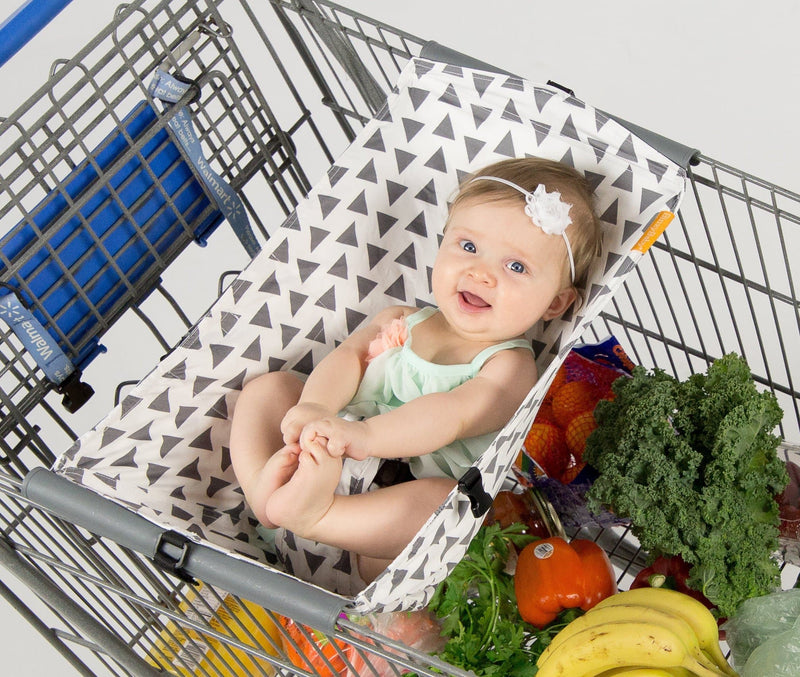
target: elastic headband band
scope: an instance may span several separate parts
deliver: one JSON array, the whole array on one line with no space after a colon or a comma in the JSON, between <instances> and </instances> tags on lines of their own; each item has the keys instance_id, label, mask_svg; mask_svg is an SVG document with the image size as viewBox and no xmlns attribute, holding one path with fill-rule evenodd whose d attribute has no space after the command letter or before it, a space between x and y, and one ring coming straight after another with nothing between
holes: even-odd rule
<instances>
[{"instance_id":1,"label":"elastic headband band","mask_svg":"<svg viewBox=\"0 0 800 677\"><path fill-rule=\"evenodd\" d=\"M539 184L533 193L510 181L499 177L491 176L476 176L471 181L486 180L498 182L513 188L525 196L526 205L524 211L531 219L534 225L542 229L546 234L561 235L566 245L571 275L571 282L575 283L575 268L571 244L565 231L572 221L568 214L572 205L562 201L560 192L554 191L548 193L543 184Z\"/></svg>"}]
</instances>

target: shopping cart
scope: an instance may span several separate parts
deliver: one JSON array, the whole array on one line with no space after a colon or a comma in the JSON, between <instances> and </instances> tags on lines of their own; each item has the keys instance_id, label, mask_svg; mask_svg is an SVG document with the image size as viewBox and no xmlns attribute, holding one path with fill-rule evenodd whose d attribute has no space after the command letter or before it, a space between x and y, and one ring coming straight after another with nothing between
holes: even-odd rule
<instances>
[{"instance_id":1,"label":"shopping cart","mask_svg":"<svg viewBox=\"0 0 800 677\"><path fill-rule=\"evenodd\" d=\"M426 675L466 673L338 615L341 600L288 577L269 593L274 601L267 611L216 585L197 588L185 573L185 541L159 529L154 560L140 553L153 547L138 525L114 539L98 536L71 517L71 507L83 502L65 493L63 510L45 509L24 492L23 481L35 467L47 467L84 432L62 410L76 411L108 390L100 374L113 372L115 383L141 375L128 373L129 349L151 341L153 363L188 335L204 313L175 270L190 278L198 265L195 242L239 251L240 266L271 236L365 124L379 113L401 70L415 56L483 67L441 47L331 3L311 0L225 3L152 0L121 6L108 26L71 59L55 63L51 78L1 124L0 291L18 323L0 326L0 443L5 467L0 472L0 562L48 607L44 618L29 610L5 583L0 591L80 673L149 675L167 671L183 675L274 674L337 674L357 661ZM633 129L688 171L690 188L676 219L583 337L589 341L616 334L635 362L685 376L732 349L747 358L757 382L774 391L786 413L781 431L789 455L800 440L796 345L800 331L791 247L800 211L799 196L640 129ZM331 649L298 669L283 646L279 621L272 609L327 632ZM625 528L588 528L574 535L594 538L607 549L624 588L645 560ZM145 98L157 70L181 72L175 98L162 104ZM123 508L99 498L86 509L111 521L125 521ZM209 549L204 555L210 570L234 570L243 561ZM180 124L195 132L202 154L180 142ZM204 301L208 306L233 277L222 269L219 288ZM783 584L793 585L798 569L785 565ZM241 201L235 215L225 204L225 194ZM128 384L121 383L115 397L124 403ZM113 339L121 344L98 359ZM214 167L210 180L198 165ZM308 636L294 642L313 648Z\"/></svg>"}]
</instances>

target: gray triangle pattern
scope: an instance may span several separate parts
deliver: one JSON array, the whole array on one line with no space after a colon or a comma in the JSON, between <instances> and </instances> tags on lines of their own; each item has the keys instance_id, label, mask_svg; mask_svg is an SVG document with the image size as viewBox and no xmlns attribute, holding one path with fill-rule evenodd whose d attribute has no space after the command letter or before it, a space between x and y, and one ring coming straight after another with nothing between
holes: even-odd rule
<instances>
[{"instance_id":1,"label":"gray triangle pattern","mask_svg":"<svg viewBox=\"0 0 800 677\"><path fill-rule=\"evenodd\" d=\"M395 155L397 167L398 174L402 174L405 169L416 159L416 156L403 150L399 148L395 150Z\"/></svg>"},{"instance_id":2,"label":"gray triangle pattern","mask_svg":"<svg viewBox=\"0 0 800 677\"><path fill-rule=\"evenodd\" d=\"M533 124L537 147L542 145L551 134L551 127L544 123L538 122Z\"/></svg>"},{"instance_id":3,"label":"gray triangle pattern","mask_svg":"<svg viewBox=\"0 0 800 677\"><path fill-rule=\"evenodd\" d=\"M439 97L439 101L457 107L462 107L457 93L454 86L451 83L445 90L443 94Z\"/></svg>"},{"instance_id":4,"label":"gray triangle pattern","mask_svg":"<svg viewBox=\"0 0 800 677\"><path fill-rule=\"evenodd\" d=\"M129 395L122 400L121 407L121 418L123 418L131 411L142 401L141 398ZM169 378L173 377L168 375L167 377Z\"/></svg>"},{"instance_id":5,"label":"gray triangle pattern","mask_svg":"<svg viewBox=\"0 0 800 677\"><path fill-rule=\"evenodd\" d=\"M169 371L165 373L165 378L173 378L181 380L185 379L186 375L186 361L184 360L170 369Z\"/></svg>"},{"instance_id":6,"label":"gray triangle pattern","mask_svg":"<svg viewBox=\"0 0 800 677\"><path fill-rule=\"evenodd\" d=\"M472 162L479 153L485 147L486 143L482 140L469 137L465 137L465 148L468 161Z\"/></svg>"},{"instance_id":7,"label":"gray triangle pattern","mask_svg":"<svg viewBox=\"0 0 800 677\"><path fill-rule=\"evenodd\" d=\"M346 244L353 247L358 247L358 239L356 233L355 226L354 222L349 228L342 232L342 233L336 240L337 243Z\"/></svg>"},{"instance_id":8,"label":"gray triangle pattern","mask_svg":"<svg viewBox=\"0 0 800 677\"><path fill-rule=\"evenodd\" d=\"M331 286L326 292L319 297L315 303L316 306L320 308L332 311L336 311L336 301L335 286Z\"/></svg>"},{"instance_id":9,"label":"gray triangle pattern","mask_svg":"<svg viewBox=\"0 0 800 677\"><path fill-rule=\"evenodd\" d=\"M398 219L391 215L380 211L377 211L377 222L379 235L382 237L398 222Z\"/></svg>"},{"instance_id":10,"label":"gray triangle pattern","mask_svg":"<svg viewBox=\"0 0 800 677\"><path fill-rule=\"evenodd\" d=\"M430 273L450 199L460 179L488 162L528 154L569 160L596 186L598 210L604 220L604 254L592 266L587 302L580 312L542 325L531 332L544 387L557 368L559 359L577 341L636 263L628 251L660 211L677 207L684 187L684 172L603 114L558 90L513 78L416 59L404 70L381 115L367 124L322 180L273 233L265 247L189 334L107 417L59 458L54 469L72 480L123 503L170 528L197 535L230 551L265 560L253 532L254 522L229 463L230 416L242 385L264 371L291 368L306 373L333 347L387 303L431 304ZM363 591L341 587L356 612L402 610L425 604L439 581L462 556L481 521L471 516L468 498L454 491L396 560ZM488 493L497 493L542 397L538 385L476 464ZM334 569L347 582L350 562L341 552L328 554L285 533L280 543L279 560L292 575L317 582ZM353 486L366 489L371 481L360 476Z\"/></svg>"},{"instance_id":11,"label":"gray triangle pattern","mask_svg":"<svg viewBox=\"0 0 800 677\"><path fill-rule=\"evenodd\" d=\"M312 226L309 230L310 238L310 251L314 251L327 237L330 231Z\"/></svg>"},{"instance_id":12,"label":"gray triangle pattern","mask_svg":"<svg viewBox=\"0 0 800 677\"><path fill-rule=\"evenodd\" d=\"M481 126L490 116L492 112L492 109L481 105L471 104L471 108L475 129L478 130Z\"/></svg>"}]
</instances>

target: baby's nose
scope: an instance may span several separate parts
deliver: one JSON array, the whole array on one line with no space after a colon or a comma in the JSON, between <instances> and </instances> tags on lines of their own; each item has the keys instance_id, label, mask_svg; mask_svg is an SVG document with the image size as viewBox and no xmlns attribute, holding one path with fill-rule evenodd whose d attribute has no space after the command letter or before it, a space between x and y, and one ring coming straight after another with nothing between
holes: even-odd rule
<instances>
[{"instance_id":1,"label":"baby's nose","mask_svg":"<svg viewBox=\"0 0 800 677\"><path fill-rule=\"evenodd\" d=\"M477 282L488 285L494 285L496 281L496 278L494 274L488 266L481 264L477 264L472 266L468 274Z\"/></svg>"}]
</instances>

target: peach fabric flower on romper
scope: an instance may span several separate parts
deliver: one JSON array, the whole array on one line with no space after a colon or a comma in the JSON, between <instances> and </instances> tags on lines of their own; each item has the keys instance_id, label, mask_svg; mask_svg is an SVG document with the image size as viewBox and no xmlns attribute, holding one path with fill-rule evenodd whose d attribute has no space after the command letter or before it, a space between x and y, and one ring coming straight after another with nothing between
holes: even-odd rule
<instances>
[{"instance_id":1,"label":"peach fabric flower on romper","mask_svg":"<svg viewBox=\"0 0 800 677\"><path fill-rule=\"evenodd\" d=\"M408 337L408 330L404 318L396 318L383 327L379 333L371 342L368 347L367 362L369 362L387 349L402 346L406 341Z\"/></svg>"}]
</instances>

